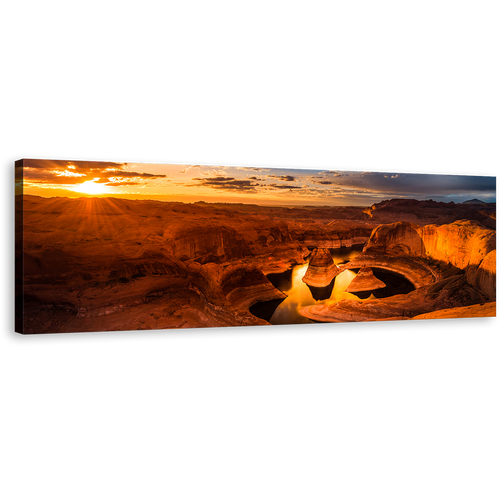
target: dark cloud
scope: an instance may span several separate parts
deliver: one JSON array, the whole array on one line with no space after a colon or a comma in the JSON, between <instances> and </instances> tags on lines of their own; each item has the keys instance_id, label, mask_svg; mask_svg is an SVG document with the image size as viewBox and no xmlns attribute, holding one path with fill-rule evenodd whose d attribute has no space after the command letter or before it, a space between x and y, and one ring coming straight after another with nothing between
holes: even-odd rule
<instances>
[{"instance_id":1,"label":"dark cloud","mask_svg":"<svg viewBox=\"0 0 500 500\"><path fill-rule=\"evenodd\" d=\"M124 163L91 161L80 161L58 160L25 159L23 162L23 166L29 168L36 168L53 171L64 171L70 166L74 166L76 171L81 171L104 170L107 168L122 168L128 164Z\"/></svg>"},{"instance_id":2,"label":"dark cloud","mask_svg":"<svg viewBox=\"0 0 500 500\"><path fill-rule=\"evenodd\" d=\"M202 181L206 183L211 182L217 183L222 182L226 182L236 179L233 177L215 176L217 177L212 177L194 178L191 180L196 181Z\"/></svg>"},{"instance_id":3,"label":"dark cloud","mask_svg":"<svg viewBox=\"0 0 500 500\"><path fill-rule=\"evenodd\" d=\"M334 182L326 180L316 180L318 181L313 181L314 183L319 184L326 185L330 185L334 184Z\"/></svg>"},{"instance_id":4,"label":"dark cloud","mask_svg":"<svg viewBox=\"0 0 500 500\"><path fill-rule=\"evenodd\" d=\"M276 178L279 180L287 182L292 182L296 181L296 178L292 176L288 175L277 175L271 174L273 175L268 175L266 176L272 178Z\"/></svg>"},{"instance_id":5,"label":"dark cloud","mask_svg":"<svg viewBox=\"0 0 500 500\"><path fill-rule=\"evenodd\" d=\"M32 183L49 184L81 184L81 183L92 179L92 177L89 178L87 175L72 177L63 176L59 176L55 174L50 172L46 172L42 171L33 173L25 171L23 177L24 181Z\"/></svg>"},{"instance_id":6,"label":"dark cloud","mask_svg":"<svg viewBox=\"0 0 500 500\"><path fill-rule=\"evenodd\" d=\"M319 174L326 176L312 176L304 178L310 183L331 186L327 192L340 188L346 195L364 194L368 197L401 198L432 199L447 201L458 201L482 196L490 201L496 198L496 179L493 177L454 175L393 173L381 172L353 172L323 171Z\"/></svg>"},{"instance_id":7,"label":"dark cloud","mask_svg":"<svg viewBox=\"0 0 500 500\"><path fill-rule=\"evenodd\" d=\"M252 192L256 191L255 188L261 185L250 180L237 180L233 177L228 177L219 176L215 177L193 178L192 180L197 182L197 184L193 184L193 186L205 186L210 187L216 189L236 191L241 191Z\"/></svg>"},{"instance_id":8,"label":"dark cloud","mask_svg":"<svg viewBox=\"0 0 500 500\"><path fill-rule=\"evenodd\" d=\"M115 187L122 186L138 185L142 184L138 182L126 181L124 182L106 182L105 186L111 186Z\"/></svg>"},{"instance_id":9,"label":"dark cloud","mask_svg":"<svg viewBox=\"0 0 500 500\"><path fill-rule=\"evenodd\" d=\"M300 186L286 185L270 184L269 187L271 187L275 189L302 189Z\"/></svg>"},{"instance_id":10,"label":"dark cloud","mask_svg":"<svg viewBox=\"0 0 500 500\"><path fill-rule=\"evenodd\" d=\"M257 181L263 181L263 179L258 178L254 176L246 178L252 180Z\"/></svg>"},{"instance_id":11,"label":"dark cloud","mask_svg":"<svg viewBox=\"0 0 500 500\"><path fill-rule=\"evenodd\" d=\"M340 187L352 189L362 189L374 194L381 193L427 197L436 196L444 196L453 194L482 192L489 193L496 191L496 177L428 174L381 173L350 173L335 179L334 184Z\"/></svg>"},{"instance_id":12,"label":"dark cloud","mask_svg":"<svg viewBox=\"0 0 500 500\"><path fill-rule=\"evenodd\" d=\"M110 171L106 172L102 172L104 176L111 177L116 178L114 177L127 178L136 177L152 179L157 178L166 178L167 176L163 174L157 174L141 173L129 171Z\"/></svg>"},{"instance_id":13,"label":"dark cloud","mask_svg":"<svg viewBox=\"0 0 500 500\"><path fill-rule=\"evenodd\" d=\"M328 171L322 171L318 173L321 174L337 177L342 177L349 174L342 172L330 170L331 171L326 170Z\"/></svg>"}]
</instances>

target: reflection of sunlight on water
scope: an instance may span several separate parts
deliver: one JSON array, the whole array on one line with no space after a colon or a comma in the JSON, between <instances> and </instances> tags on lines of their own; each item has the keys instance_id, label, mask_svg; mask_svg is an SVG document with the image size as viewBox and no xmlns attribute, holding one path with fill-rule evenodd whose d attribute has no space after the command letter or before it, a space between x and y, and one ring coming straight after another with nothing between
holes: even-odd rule
<instances>
[{"instance_id":1,"label":"reflection of sunlight on water","mask_svg":"<svg viewBox=\"0 0 500 500\"><path fill-rule=\"evenodd\" d=\"M332 250L332 257L335 264L338 265L342 263L348 262L352 260L360 253L360 249L350 249L343 248L339 249Z\"/></svg>"},{"instance_id":2,"label":"reflection of sunlight on water","mask_svg":"<svg viewBox=\"0 0 500 500\"><path fill-rule=\"evenodd\" d=\"M297 285L301 282L307 271L308 265L309 264L302 264L304 265L299 265L294 268L292 272L292 287Z\"/></svg>"},{"instance_id":3,"label":"reflection of sunlight on water","mask_svg":"<svg viewBox=\"0 0 500 500\"><path fill-rule=\"evenodd\" d=\"M311 322L297 312L303 307L315 304L332 304L344 299L360 301L362 300L355 295L344 291L356 275L356 273L350 270L345 270L335 278L333 289L329 299L321 301L318 301L313 298L310 288L302 280L307 271L308 263L300 265L293 266L291 277L291 287L285 291L288 296L276 309L270 321L273 324L304 323ZM338 251L336 256L332 251L332 256L336 264L351 260L359 254L360 250L352 250L347 252L342 248L343 252Z\"/></svg>"},{"instance_id":4,"label":"reflection of sunlight on water","mask_svg":"<svg viewBox=\"0 0 500 500\"><path fill-rule=\"evenodd\" d=\"M344 291L349 285L352 280L357 274L349 269L345 270L336 277L332 293L329 299L323 302L327 304L332 304L345 299L350 299L360 301L362 300L355 295Z\"/></svg>"},{"instance_id":5,"label":"reflection of sunlight on water","mask_svg":"<svg viewBox=\"0 0 500 500\"><path fill-rule=\"evenodd\" d=\"M291 288L286 291L288 297L278 306L271 319L271 322L275 324L280 324L294 322L306 322L304 317L298 313L298 309L315 302L308 287L302 280L308 268L308 264L297 265L292 269L291 282Z\"/></svg>"},{"instance_id":6,"label":"reflection of sunlight on water","mask_svg":"<svg viewBox=\"0 0 500 500\"><path fill-rule=\"evenodd\" d=\"M292 271L292 275L291 279L292 285L290 289L286 291L288 297L277 307L272 316L270 322L274 325L282 325L304 323L310 323L312 322L300 314L298 309L316 304L333 304L343 299L351 299L361 302L360 298L351 293L344 292L356 274L356 273L347 269L341 273L336 277L331 296L326 300L315 300L308 286L302 280L307 271L308 264L302 264L294 267Z\"/></svg>"}]
</instances>

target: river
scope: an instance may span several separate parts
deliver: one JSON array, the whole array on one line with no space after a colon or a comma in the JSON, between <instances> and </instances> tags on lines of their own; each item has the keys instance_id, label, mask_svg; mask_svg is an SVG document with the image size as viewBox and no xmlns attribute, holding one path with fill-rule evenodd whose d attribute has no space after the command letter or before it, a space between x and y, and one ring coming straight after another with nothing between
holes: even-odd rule
<instances>
[{"instance_id":1,"label":"river","mask_svg":"<svg viewBox=\"0 0 500 500\"><path fill-rule=\"evenodd\" d=\"M407 293L415 288L404 276L383 269L373 268L374 275L385 283L386 287L376 291L353 294L344 291L356 275L357 270L345 270L335 278L328 287L317 288L309 286L301 280L307 271L308 263L296 265L286 272L275 274L268 274L268 278L275 287L287 294L287 298L266 302L257 303L250 308L250 312L256 316L266 320L275 325L284 324L296 324L313 323L298 312L303 307L316 304L331 304L346 299L361 301L390 296L400 293ZM344 264L352 260L362 251L363 245L355 245L348 248L330 249L335 265Z\"/></svg>"}]
</instances>

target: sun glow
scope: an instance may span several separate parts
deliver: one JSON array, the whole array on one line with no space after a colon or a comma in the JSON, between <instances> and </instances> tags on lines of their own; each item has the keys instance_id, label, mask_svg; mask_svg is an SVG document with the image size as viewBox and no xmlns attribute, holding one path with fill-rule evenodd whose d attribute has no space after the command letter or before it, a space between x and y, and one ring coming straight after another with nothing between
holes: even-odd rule
<instances>
[{"instance_id":1,"label":"sun glow","mask_svg":"<svg viewBox=\"0 0 500 500\"><path fill-rule=\"evenodd\" d=\"M87 194L96 195L108 193L109 189L104 184L100 184L93 181L86 181L81 184L73 188L74 191L83 193Z\"/></svg>"}]
</instances>

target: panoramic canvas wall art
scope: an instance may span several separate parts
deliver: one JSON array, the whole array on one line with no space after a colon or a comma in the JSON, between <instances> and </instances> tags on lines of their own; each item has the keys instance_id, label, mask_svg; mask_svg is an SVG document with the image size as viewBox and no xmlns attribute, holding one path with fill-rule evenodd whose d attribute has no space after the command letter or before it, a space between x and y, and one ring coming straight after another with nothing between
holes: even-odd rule
<instances>
[{"instance_id":1,"label":"panoramic canvas wall art","mask_svg":"<svg viewBox=\"0 0 500 500\"><path fill-rule=\"evenodd\" d=\"M16 207L16 331L25 334L319 323L358 322L496 316L496 178L483 176L392 173L306 169L24 159L16 162Z\"/></svg>"}]
</instances>

